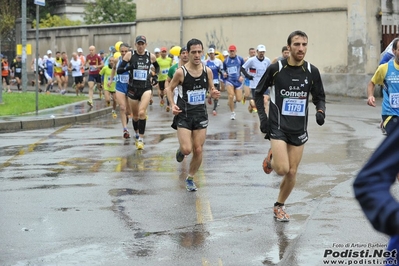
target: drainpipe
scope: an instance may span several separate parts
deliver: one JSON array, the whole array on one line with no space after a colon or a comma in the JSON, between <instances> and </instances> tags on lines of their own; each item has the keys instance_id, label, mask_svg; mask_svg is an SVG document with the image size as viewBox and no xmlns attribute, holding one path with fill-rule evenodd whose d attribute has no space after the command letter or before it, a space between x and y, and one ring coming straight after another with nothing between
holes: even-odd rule
<instances>
[{"instance_id":1,"label":"drainpipe","mask_svg":"<svg viewBox=\"0 0 399 266\"><path fill-rule=\"evenodd\" d=\"M180 0L180 47L183 47L183 0Z\"/></svg>"}]
</instances>

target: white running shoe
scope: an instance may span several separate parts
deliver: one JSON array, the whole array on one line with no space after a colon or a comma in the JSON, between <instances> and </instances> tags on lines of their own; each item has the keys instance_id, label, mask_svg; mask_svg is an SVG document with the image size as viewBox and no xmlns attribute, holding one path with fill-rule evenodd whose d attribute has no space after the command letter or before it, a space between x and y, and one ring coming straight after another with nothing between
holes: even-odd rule
<instances>
[{"instance_id":1,"label":"white running shoe","mask_svg":"<svg viewBox=\"0 0 399 266\"><path fill-rule=\"evenodd\" d=\"M231 115L231 120L235 120L235 114L236 116L235 112L232 112Z\"/></svg>"}]
</instances>

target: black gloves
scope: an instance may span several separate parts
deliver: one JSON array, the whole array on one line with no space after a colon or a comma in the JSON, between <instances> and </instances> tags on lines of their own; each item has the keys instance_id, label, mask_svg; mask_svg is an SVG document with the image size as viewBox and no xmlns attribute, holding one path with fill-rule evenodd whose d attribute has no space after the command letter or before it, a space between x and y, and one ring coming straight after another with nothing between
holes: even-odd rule
<instances>
[{"instance_id":1,"label":"black gloves","mask_svg":"<svg viewBox=\"0 0 399 266\"><path fill-rule=\"evenodd\" d=\"M316 117L316 121L318 125L322 126L324 124L325 120L325 113L319 110L318 112L317 110Z\"/></svg>"},{"instance_id":2,"label":"black gloves","mask_svg":"<svg viewBox=\"0 0 399 266\"><path fill-rule=\"evenodd\" d=\"M152 76L151 85L154 86L158 84L158 76L156 75L154 75Z\"/></svg>"}]
</instances>

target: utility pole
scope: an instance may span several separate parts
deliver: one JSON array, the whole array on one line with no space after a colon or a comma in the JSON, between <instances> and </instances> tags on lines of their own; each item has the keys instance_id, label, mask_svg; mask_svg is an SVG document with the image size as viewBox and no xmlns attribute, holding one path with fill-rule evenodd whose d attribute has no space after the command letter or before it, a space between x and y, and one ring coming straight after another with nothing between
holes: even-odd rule
<instances>
[{"instance_id":1,"label":"utility pole","mask_svg":"<svg viewBox=\"0 0 399 266\"><path fill-rule=\"evenodd\" d=\"M22 51L22 88L23 92L27 92L27 71L26 67L27 55L26 47L27 37L26 38L27 33L26 24L27 24L27 20L26 16L27 12L27 2L26 0L22 0L22 8L21 6L22 14L22 23L21 27Z\"/></svg>"},{"instance_id":2,"label":"utility pole","mask_svg":"<svg viewBox=\"0 0 399 266\"><path fill-rule=\"evenodd\" d=\"M35 5L36 3L36 42L35 67L36 73L35 77L36 91L36 115L38 115L38 101L39 87L38 89L39 83L39 6L45 6L45 0L35 0L34 3Z\"/></svg>"}]
</instances>

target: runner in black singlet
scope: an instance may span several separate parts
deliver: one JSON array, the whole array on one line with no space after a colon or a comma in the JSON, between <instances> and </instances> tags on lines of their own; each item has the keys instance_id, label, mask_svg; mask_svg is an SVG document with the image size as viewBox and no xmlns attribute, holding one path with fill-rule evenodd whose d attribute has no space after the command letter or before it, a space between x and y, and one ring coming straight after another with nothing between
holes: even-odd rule
<instances>
[{"instance_id":1,"label":"runner in black singlet","mask_svg":"<svg viewBox=\"0 0 399 266\"><path fill-rule=\"evenodd\" d=\"M203 46L201 40L193 39L187 43L187 49L189 57L189 62L184 66L177 69L171 81L165 90L172 107L172 113L175 115L173 127L177 130L177 134L179 142L179 148L176 154L176 160L181 163L186 156L193 152L193 156L190 165L188 176L186 180L186 189L189 191L196 191L197 189L193 179L202 162L202 151L206 136L206 131L208 124L208 117L207 110L205 105L207 92L214 98L219 98L220 92L213 86L213 77L211 69L203 65L201 59L203 52ZM173 96L173 90L178 86L178 94L176 103Z\"/></svg>"},{"instance_id":2,"label":"runner in black singlet","mask_svg":"<svg viewBox=\"0 0 399 266\"><path fill-rule=\"evenodd\" d=\"M265 159L263 165L264 170L268 175L273 169L279 175L283 176L279 194L277 201L274 205L274 215L278 221L289 221L289 216L285 210L284 204L294 187L296 180L296 175L297 169L302 157L304 145L308 139L307 129L308 117L308 103L310 94L312 94L312 101L316 106L316 120L319 125L324 124L325 112L325 94L320 74L317 68L304 60L307 49L308 39L307 35L301 31L295 31L289 35L287 42L287 46L290 52L290 57L269 66L259 83L256 89L255 99L261 124L261 128L262 132L266 133L266 138L270 139L271 145L268 155ZM271 87L270 97L269 118L265 112L263 95L268 87Z\"/></svg>"}]
</instances>

